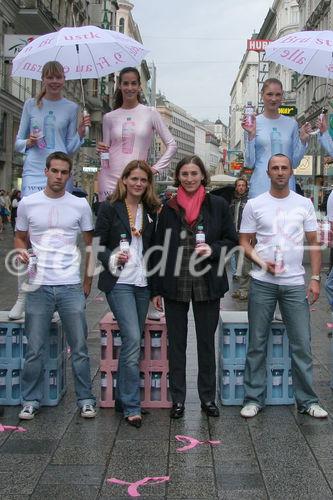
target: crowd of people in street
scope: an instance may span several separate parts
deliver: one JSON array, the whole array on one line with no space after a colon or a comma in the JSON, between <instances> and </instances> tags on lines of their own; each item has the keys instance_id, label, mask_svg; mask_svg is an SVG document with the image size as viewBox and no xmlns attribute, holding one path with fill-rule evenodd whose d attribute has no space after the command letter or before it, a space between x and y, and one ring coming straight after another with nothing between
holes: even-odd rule
<instances>
[{"instance_id":1,"label":"crowd of people in street","mask_svg":"<svg viewBox=\"0 0 333 500\"><path fill-rule=\"evenodd\" d=\"M28 345L22 377L22 408L19 415L21 419L32 419L39 410L42 398L43 350L53 314L57 311L64 326L71 352L77 402L82 418L93 418L96 414L96 400L92 393L84 302L90 292L94 263L87 256L82 287L79 271L77 237L81 232L86 248L91 247L93 236L99 238L100 249L97 258L103 266L97 282L118 322L122 343L120 351L115 402L116 410L121 412L129 425L140 428L144 412L140 404L140 373L139 368L141 335L149 307L159 316L164 311L168 330L169 378L172 403L170 418L183 418L186 401L186 356L189 306L193 308L198 354L198 392L202 410L210 417L219 417L216 398L215 333L219 318L220 301L229 289L226 266L231 259L232 275L239 282L239 289L232 294L235 299L248 300L249 342L244 378L245 398L241 413L244 418L255 417L264 407L266 379L265 364L268 330L278 306L289 337L294 393L298 410L315 418L328 417L313 389L309 304L318 300L320 289L321 250L317 240L317 220L312 201L295 192L296 185L293 173L307 150L311 129L307 123L299 128L295 119L280 115L278 110L283 98L282 83L274 78L267 79L262 88L263 113L243 120L246 165L253 170L250 181L245 177L238 177L231 191L219 190L208 192L209 176L202 160L196 154L180 159L174 173L175 194L166 194L162 204L155 191L154 176L162 169L167 168L177 149L176 142L157 111L140 103L140 75L136 68L125 68L120 73L113 111L103 117L103 140L96 146L101 159L98 196L92 201L97 217L94 229L91 209L86 199L72 196L72 155L81 147L90 116L79 117L79 107L62 96L65 81L64 70L59 63L51 61L42 68L42 93L25 103L15 149L26 155L23 171L21 202L19 192L13 193L11 200L11 221L15 230L15 244L22 266L28 266L28 275L19 275L18 300L8 315L12 320L25 316ZM148 166L147 159L154 132L159 134L165 146L165 152L154 166ZM318 121L320 143L333 156L333 145L325 118ZM310 249L311 274L309 284L305 287L303 260L304 237ZM333 275L331 271L326 286L330 303L333 308ZM7 209L3 190L0 194L1 221ZM333 222L333 196L327 202L329 220Z\"/></svg>"}]
</instances>

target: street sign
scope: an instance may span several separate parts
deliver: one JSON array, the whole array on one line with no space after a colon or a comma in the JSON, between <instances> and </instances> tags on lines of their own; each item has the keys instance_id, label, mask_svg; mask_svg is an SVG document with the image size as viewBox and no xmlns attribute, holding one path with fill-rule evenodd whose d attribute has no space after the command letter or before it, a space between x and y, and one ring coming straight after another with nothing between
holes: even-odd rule
<instances>
[{"instance_id":1,"label":"street sign","mask_svg":"<svg viewBox=\"0 0 333 500\"><path fill-rule=\"evenodd\" d=\"M247 42L247 50L250 51L262 52L266 50L267 45L272 41L268 39L248 39Z\"/></svg>"}]
</instances>

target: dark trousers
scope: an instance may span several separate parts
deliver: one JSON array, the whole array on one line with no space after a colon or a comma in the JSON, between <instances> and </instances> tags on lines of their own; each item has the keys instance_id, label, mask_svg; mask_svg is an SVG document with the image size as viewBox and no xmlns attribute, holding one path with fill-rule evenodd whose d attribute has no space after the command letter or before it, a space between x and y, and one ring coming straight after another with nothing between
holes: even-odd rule
<instances>
[{"instance_id":1,"label":"dark trousers","mask_svg":"<svg viewBox=\"0 0 333 500\"><path fill-rule=\"evenodd\" d=\"M200 302L192 301L194 316L197 341L198 365L198 391L201 402L215 401L216 383L215 344L214 339L219 317L219 309L220 299L211 301L204 301ZM184 403L186 396L186 356L189 302L183 302L164 299L166 322L168 331L169 347L169 366L170 372L169 379L171 396L174 403Z\"/></svg>"}]
</instances>

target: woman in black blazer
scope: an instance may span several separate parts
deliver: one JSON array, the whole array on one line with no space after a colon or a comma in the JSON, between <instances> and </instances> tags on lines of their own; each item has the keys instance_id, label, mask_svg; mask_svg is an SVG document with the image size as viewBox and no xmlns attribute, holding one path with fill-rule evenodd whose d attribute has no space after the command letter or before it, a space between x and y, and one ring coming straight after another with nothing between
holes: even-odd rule
<instances>
[{"instance_id":1,"label":"woman in black blazer","mask_svg":"<svg viewBox=\"0 0 333 500\"><path fill-rule=\"evenodd\" d=\"M133 160L126 166L118 183L115 192L110 201L103 202L100 207L96 223L95 235L100 237L100 244L106 248L97 255L104 268L99 276L98 287L105 292L107 300L119 326L122 341L117 376L116 409L121 409L127 422L136 427L141 427L140 390L140 382L139 365L141 334L143 330L149 303L150 294L143 255L151 245L154 234L156 215L160 202L156 196L153 185L153 174L148 164L144 161Z\"/></svg>"},{"instance_id":2,"label":"woman in black blazer","mask_svg":"<svg viewBox=\"0 0 333 500\"><path fill-rule=\"evenodd\" d=\"M170 389L173 405L170 416L178 419L184 415L186 391L186 368L187 318L190 302L192 302L196 331L199 369L198 378L198 389L202 409L209 416L219 416L219 411L215 403L216 379L214 336L218 321L220 299L228 290L228 282L224 266L226 253L237 244L237 237L226 200L206 193L205 188L208 178L204 164L198 156L186 157L178 163L175 172L175 184L178 188L177 195L164 205L159 216L155 241L155 245L163 245L164 251L154 251L154 267L160 259L160 268L153 278L153 300L155 307L162 310L161 297L164 298L165 311L169 342Z\"/></svg>"}]
</instances>

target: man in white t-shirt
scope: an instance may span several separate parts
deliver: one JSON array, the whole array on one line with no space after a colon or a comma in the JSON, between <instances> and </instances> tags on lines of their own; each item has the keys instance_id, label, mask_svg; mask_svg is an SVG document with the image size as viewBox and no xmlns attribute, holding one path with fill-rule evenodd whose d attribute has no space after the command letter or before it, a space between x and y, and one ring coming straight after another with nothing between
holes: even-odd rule
<instances>
[{"instance_id":1,"label":"man in white t-shirt","mask_svg":"<svg viewBox=\"0 0 333 500\"><path fill-rule=\"evenodd\" d=\"M87 346L87 328L85 314L85 299L90 293L92 278L88 276L88 259L87 259L82 291L80 272L80 254L77 245L77 236L81 231L86 246L91 245L93 230L91 209L85 199L76 197L65 191L65 185L71 174L72 164L70 157L61 152L55 152L47 156L45 174L47 178L47 184L45 189L22 199L19 205L16 224L15 247L19 252L20 260L28 265L28 279L25 324L28 341L27 351L22 376L22 397L23 407L19 415L21 419L28 420L33 419L38 410L43 396L44 367L43 354L46 339L49 334L52 318L55 311L59 313L72 354L72 364L77 402L82 417L91 418L96 416L95 400L91 390L90 364ZM30 238L33 253L37 258L36 264L31 254L29 260L28 243Z\"/></svg>"},{"instance_id":2,"label":"man in white t-shirt","mask_svg":"<svg viewBox=\"0 0 333 500\"><path fill-rule=\"evenodd\" d=\"M327 296L332 312L332 320L333 318L333 265L328 276L327 277L325 285L326 292ZM333 229L333 191L332 191L329 196L327 202L327 214L328 220L330 223L331 232ZM330 248L331 255L332 255L333 248Z\"/></svg>"},{"instance_id":3,"label":"man in white t-shirt","mask_svg":"<svg viewBox=\"0 0 333 500\"><path fill-rule=\"evenodd\" d=\"M312 359L310 341L310 321L308 299L312 303L318 299L320 290L320 275L321 257L320 248L317 242L317 223L312 201L297 194L289 189L289 180L293 173L290 160L287 156L279 154L271 157L267 172L271 182L271 190L249 201L244 209L240 231L240 243L243 247L246 255L255 265L251 275L248 309L249 327L249 346L247 354L244 378L245 397L241 415L248 418L253 417L264 407L266 383L266 357L268 333L273 317L275 308L278 301L290 343L292 364L291 365L295 396L299 412L308 414L316 418L325 418L328 414L319 404L312 385ZM303 248L304 234L309 245L312 276L307 291L304 284ZM251 245L256 241L255 248Z\"/></svg>"}]
</instances>

